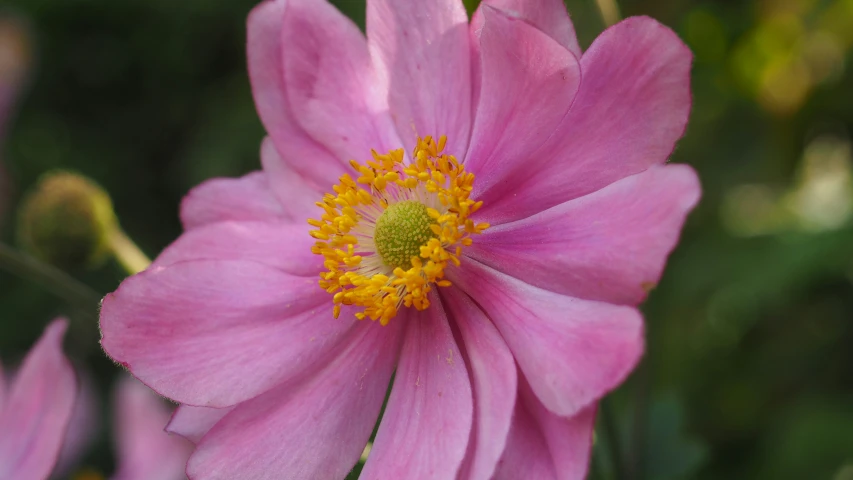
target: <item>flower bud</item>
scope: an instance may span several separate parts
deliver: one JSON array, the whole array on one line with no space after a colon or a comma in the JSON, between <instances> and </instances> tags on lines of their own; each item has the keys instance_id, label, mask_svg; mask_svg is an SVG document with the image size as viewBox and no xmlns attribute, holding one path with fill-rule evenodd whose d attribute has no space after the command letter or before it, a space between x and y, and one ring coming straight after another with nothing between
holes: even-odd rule
<instances>
[{"instance_id":1,"label":"flower bud","mask_svg":"<svg viewBox=\"0 0 853 480\"><path fill-rule=\"evenodd\" d=\"M19 239L22 246L40 260L65 268L94 267L102 263L110 254L110 235L119 228L110 198L102 188L89 179L71 172L59 171L45 174L24 199L19 212Z\"/></svg>"}]
</instances>

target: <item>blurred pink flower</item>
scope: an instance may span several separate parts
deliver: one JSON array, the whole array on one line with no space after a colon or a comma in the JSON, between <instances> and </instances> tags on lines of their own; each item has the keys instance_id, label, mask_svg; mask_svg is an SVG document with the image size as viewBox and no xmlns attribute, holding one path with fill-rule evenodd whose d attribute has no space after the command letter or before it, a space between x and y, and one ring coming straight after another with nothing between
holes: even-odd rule
<instances>
[{"instance_id":1,"label":"blurred pink flower","mask_svg":"<svg viewBox=\"0 0 853 480\"><path fill-rule=\"evenodd\" d=\"M100 414L104 410L97 397L97 393L91 376L78 368L75 372L78 380L78 387L73 409L57 460L52 472L51 478L68 478L69 473L99 434L100 426Z\"/></svg>"},{"instance_id":2,"label":"blurred pink flower","mask_svg":"<svg viewBox=\"0 0 853 480\"><path fill-rule=\"evenodd\" d=\"M172 411L156 394L136 380L128 376L121 376L113 390L112 408L113 418L113 443L117 469L110 479L115 480L181 480L186 478L185 469L192 445L182 437L165 432L164 427L168 424ZM79 458L89 445L98 427L96 412L101 410L91 384L84 382L77 398L60 457L60 461L53 471L53 478L67 478L70 468L78 465Z\"/></svg>"},{"instance_id":3,"label":"blurred pink flower","mask_svg":"<svg viewBox=\"0 0 853 480\"><path fill-rule=\"evenodd\" d=\"M83 452L97 427L97 418L93 415L97 402L91 388L78 389L74 370L63 353L61 344L68 322L59 318L49 325L16 372L10 390L0 367L0 480L43 480L51 476L67 475L69 469ZM112 480L185 480L185 466L192 445L181 437L163 432L171 413L162 400L138 381L125 376L116 387L114 405L118 469Z\"/></svg>"},{"instance_id":4,"label":"blurred pink flower","mask_svg":"<svg viewBox=\"0 0 853 480\"><path fill-rule=\"evenodd\" d=\"M77 386L73 369L62 351L62 339L67 328L67 321L59 319L48 326L41 338L28 353L8 390L0 369L0 479L29 480L42 480L48 477L57 458L65 431L72 413Z\"/></svg>"},{"instance_id":5,"label":"blurred pink flower","mask_svg":"<svg viewBox=\"0 0 853 480\"><path fill-rule=\"evenodd\" d=\"M343 478L359 458L378 417L393 372L395 381L363 474L364 478L581 479L587 471L596 401L627 377L643 352L643 321L636 307L658 281L686 216L699 199L699 183L691 167L665 164L686 126L690 107L690 52L672 31L649 18L630 18L606 30L583 54L561 0L486 0L469 23L461 1L368 0L366 41L355 25L323 0L271 0L258 5L248 20L248 61L256 106L269 134L260 151L264 170L238 179L216 179L199 186L186 197L180 211L186 232L160 255L149 270L128 279L102 302L102 344L108 354L156 391L182 404L168 428L197 443L186 470L192 479ZM325 200L328 219L372 221L366 210L351 216L322 196L350 169L349 159L370 159L373 152L414 151L419 135L447 135L445 149L475 178L471 189L457 188L455 200L471 198L472 225L492 225L444 254L458 256L459 267L448 261L427 297L405 286L409 300L427 298L432 306L401 307L380 324L354 320L353 285L333 286L334 298L316 284L319 271L358 272L359 261L371 262L378 271L392 271L383 257L353 259L343 246L340 252L355 268L311 253L345 241L345 234L315 244L304 223L323 214L313 203ZM402 196L442 208L429 189L416 190L391 175L363 191L377 206L385 180ZM448 180L436 167L414 183ZM418 161L450 162L434 152ZM373 229L358 230L374 246ZM322 240L327 222L313 234ZM460 212L438 211L439 218Z\"/></svg>"},{"instance_id":6,"label":"blurred pink flower","mask_svg":"<svg viewBox=\"0 0 853 480\"><path fill-rule=\"evenodd\" d=\"M152 391L134 379L124 376L115 389L113 405L117 462L118 468L111 480L178 480L187 478L184 471L192 448L191 444L181 437L164 432L164 427L168 423L172 412Z\"/></svg>"}]
</instances>

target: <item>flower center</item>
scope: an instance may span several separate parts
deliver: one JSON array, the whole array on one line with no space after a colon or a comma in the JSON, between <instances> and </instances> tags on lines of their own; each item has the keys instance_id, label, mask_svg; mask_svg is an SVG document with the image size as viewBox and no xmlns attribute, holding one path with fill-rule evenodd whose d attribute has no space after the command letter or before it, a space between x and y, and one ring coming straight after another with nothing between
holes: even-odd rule
<instances>
[{"instance_id":1,"label":"flower center","mask_svg":"<svg viewBox=\"0 0 853 480\"><path fill-rule=\"evenodd\" d=\"M426 244L429 239L437 236L431 230L432 221L424 204L414 200L406 200L389 205L377 220L374 232L374 241L377 251L384 263L392 267L407 269L412 267L411 258L419 256L421 246Z\"/></svg>"},{"instance_id":2,"label":"flower center","mask_svg":"<svg viewBox=\"0 0 853 480\"><path fill-rule=\"evenodd\" d=\"M468 199L473 187L474 175L464 170L455 157L442 153L447 138L443 136L436 143L431 137L419 138L411 163L404 158L404 151L400 149L384 154L373 153L373 158L364 164L350 161L359 176L356 180L346 173L333 188L336 195L328 194L317 204L324 212L320 219L312 219L307 222L317 228L309 233L317 240L311 251L323 256L326 270L320 274L319 285L333 296L335 318L339 316L342 304L363 307L355 316L360 319L369 318L386 326L402 306L425 310L430 304L428 295L434 285L444 287L452 285L443 277L446 267L459 265L462 248L472 244L471 235L478 234L490 226L485 223L476 224L469 218L483 203Z\"/></svg>"}]
</instances>

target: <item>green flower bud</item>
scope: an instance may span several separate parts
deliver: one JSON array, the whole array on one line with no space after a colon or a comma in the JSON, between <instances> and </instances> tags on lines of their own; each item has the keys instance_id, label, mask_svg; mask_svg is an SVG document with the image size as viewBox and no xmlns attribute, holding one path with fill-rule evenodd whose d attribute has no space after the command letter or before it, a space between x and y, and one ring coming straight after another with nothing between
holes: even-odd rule
<instances>
[{"instance_id":1,"label":"green flower bud","mask_svg":"<svg viewBox=\"0 0 853 480\"><path fill-rule=\"evenodd\" d=\"M104 262L111 254L110 237L119 228L110 198L102 188L89 179L71 172L58 171L45 174L34 188L28 193L19 210L19 240L23 248L42 261L64 268L95 267Z\"/></svg>"}]
</instances>

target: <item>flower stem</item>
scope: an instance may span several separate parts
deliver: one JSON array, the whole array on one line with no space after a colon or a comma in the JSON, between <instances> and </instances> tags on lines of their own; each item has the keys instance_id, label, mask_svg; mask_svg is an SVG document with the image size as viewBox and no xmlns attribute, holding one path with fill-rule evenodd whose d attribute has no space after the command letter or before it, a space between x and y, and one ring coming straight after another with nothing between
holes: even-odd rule
<instances>
[{"instance_id":1,"label":"flower stem","mask_svg":"<svg viewBox=\"0 0 853 480\"><path fill-rule=\"evenodd\" d=\"M116 226L109 235L109 241L110 247L116 259L129 275L133 275L146 269L152 262L131 239L122 231L120 227Z\"/></svg>"},{"instance_id":2,"label":"flower stem","mask_svg":"<svg viewBox=\"0 0 853 480\"><path fill-rule=\"evenodd\" d=\"M100 301L101 295L62 271L12 248L0 242L0 267L10 273L29 280L42 286L47 290L71 304L83 307L87 310L96 308Z\"/></svg>"},{"instance_id":3,"label":"flower stem","mask_svg":"<svg viewBox=\"0 0 853 480\"><path fill-rule=\"evenodd\" d=\"M609 27L620 21L621 17L620 11L616 0L596 0L596 4L599 10L605 25Z\"/></svg>"}]
</instances>

